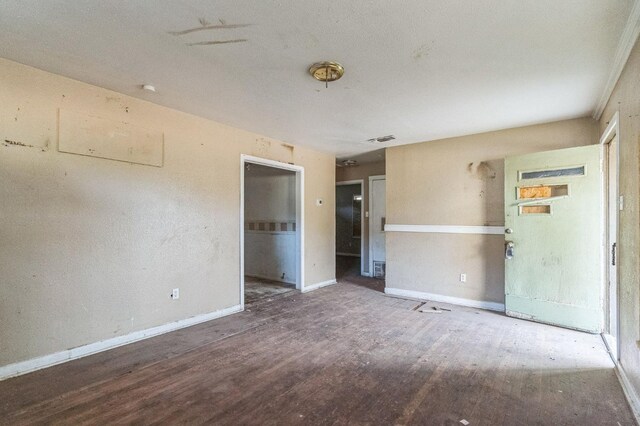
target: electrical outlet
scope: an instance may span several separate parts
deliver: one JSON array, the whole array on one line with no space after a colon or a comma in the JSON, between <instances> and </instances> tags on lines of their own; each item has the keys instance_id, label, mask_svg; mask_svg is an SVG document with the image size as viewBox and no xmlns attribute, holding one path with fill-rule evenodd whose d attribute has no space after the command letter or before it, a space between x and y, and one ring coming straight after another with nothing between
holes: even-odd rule
<instances>
[{"instance_id":1,"label":"electrical outlet","mask_svg":"<svg viewBox=\"0 0 640 426\"><path fill-rule=\"evenodd\" d=\"M170 297L174 300L179 299L180 294L179 293L179 288L174 288L176 289L173 289L171 294Z\"/></svg>"},{"instance_id":2,"label":"electrical outlet","mask_svg":"<svg viewBox=\"0 0 640 426\"><path fill-rule=\"evenodd\" d=\"M467 277L466 273L462 273L461 275L460 273L460 282L466 282L467 278Z\"/></svg>"}]
</instances>

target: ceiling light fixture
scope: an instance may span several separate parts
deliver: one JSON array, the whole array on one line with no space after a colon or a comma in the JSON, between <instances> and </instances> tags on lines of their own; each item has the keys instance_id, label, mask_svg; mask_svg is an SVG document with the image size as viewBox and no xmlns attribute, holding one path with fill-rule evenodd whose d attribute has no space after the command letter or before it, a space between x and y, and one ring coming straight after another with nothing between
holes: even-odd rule
<instances>
[{"instance_id":1,"label":"ceiling light fixture","mask_svg":"<svg viewBox=\"0 0 640 426\"><path fill-rule=\"evenodd\" d=\"M156 91L156 90L155 86L148 84L143 84L142 87L143 90L155 93Z\"/></svg>"},{"instance_id":2,"label":"ceiling light fixture","mask_svg":"<svg viewBox=\"0 0 640 426\"><path fill-rule=\"evenodd\" d=\"M332 82L337 80L341 78L344 74L344 70L343 66L338 63L334 62L320 62L314 64L309 68L309 72L316 80L325 82L325 87L329 88L328 87L328 82Z\"/></svg>"}]
</instances>

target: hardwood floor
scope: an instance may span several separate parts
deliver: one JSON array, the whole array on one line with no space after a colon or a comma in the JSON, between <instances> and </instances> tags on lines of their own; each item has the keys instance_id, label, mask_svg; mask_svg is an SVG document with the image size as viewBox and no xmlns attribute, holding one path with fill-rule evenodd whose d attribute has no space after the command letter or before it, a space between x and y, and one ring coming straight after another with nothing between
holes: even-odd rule
<instances>
[{"instance_id":1,"label":"hardwood floor","mask_svg":"<svg viewBox=\"0 0 640 426\"><path fill-rule=\"evenodd\" d=\"M460 425L463 418L473 425L626 425L635 424L600 336L592 335L505 317L497 313L442 304L436 305L452 309L438 314L418 312L415 301L392 298L369 288L346 281L307 294L289 293L270 302L260 301L247 307L247 311L16 378L0 382L0 423L5 424L143 424L204 423L227 424L409 424Z\"/></svg>"},{"instance_id":2,"label":"hardwood floor","mask_svg":"<svg viewBox=\"0 0 640 426\"><path fill-rule=\"evenodd\" d=\"M295 291L296 289L294 284L288 284L271 280L247 276L245 276L245 285L244 289L245 293L245 304L251 304L263 299L267 299L280 296L284 293Z\"/></svg>"}]
</instances>

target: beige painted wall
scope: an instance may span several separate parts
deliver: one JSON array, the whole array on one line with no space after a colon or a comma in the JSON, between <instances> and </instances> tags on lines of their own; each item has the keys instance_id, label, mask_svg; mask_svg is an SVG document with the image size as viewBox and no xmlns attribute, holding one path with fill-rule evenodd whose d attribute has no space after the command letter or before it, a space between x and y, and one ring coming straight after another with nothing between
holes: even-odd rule
<instances>
[{"instance_id":1,"label":"beige painted wall","mask_svg":"<svg viewBox=\"0 0 640 426\"><path fill-rule=\"evenodd\" d=\"M336 182L341 182L361 179L364 181L363 192L363 214L369 210L369 187L368 180L369 176L385 175L385 160L371 163L365 163L355 167L336 167ZM369 220L365 217L362 233L362 242L364 254L364 271L368 274L369 264Z\"/></svg>"},{"instance_id":2,"label":"beige painted wall","mask_svg":"<svg viewBox=\"0 0 640 426\"><path fill-rule=\"evenodd\" d=\"M249 164L249 170L245 170L245 222L252 221L296 221L296 172L253 164Z\"/></svg>"},{"instance_id":3,"label":"beige painted wall","mask_svg":"<svg viewBox=\"0 0 640 426\"><path fill-rule=\"evenodd\" d=\"M597 143L598 139L597 122L588 118L584 118L390 148L386 152L387 200L387 224L418 225L481 225L504 226L504 158L508 156ZM503 235L428 234L388 232L386 241L387 257L386 287L478 300L504 303L504 286ZM461 283L458 276L462 273L467 273L467 283Z\"/></svg>"},{"instance_id":4,"label":"beige painted wall","mask_svg":"<svg viewBox=\"0 0 640 426\"><path fill-rule=\"evenodd\" d=\"M307 285L334 279L334 191L335 161L334 156L300 147L292 147L264 137L5 60L0 60L0 255L0 366L236 305L239 301L239 217L240 153L292 163L305 167L305 281ZM160 168L57 152L58 108L96 115L164 132L164 166ZM173 287L180 287L180 300L173 301L168 297ZM20 142L33 147L1 143L4 139ZM315 205L317 197L325 200L321 208Z\"/></svg>"},{"instance_id":5,"label":"beige painted wall","mask_svg":"<svg viewBox=\"0 0 640 426\"><path fill-rule=\"evenodd\" d=\"M624 210L619 212L619 235L617 244L618 248L619 309L620 321L619 327L620 353L620 363L639 394L640 392L640 351L638 343L640 339L640 198L639 146L640 142L640 79L640 42L637 42L600 120L600 133L604 132L610 120L618 110L620 119L619 148L620 164L619 187L620 195L624 196Z\"/></svg>"}]
</instances>

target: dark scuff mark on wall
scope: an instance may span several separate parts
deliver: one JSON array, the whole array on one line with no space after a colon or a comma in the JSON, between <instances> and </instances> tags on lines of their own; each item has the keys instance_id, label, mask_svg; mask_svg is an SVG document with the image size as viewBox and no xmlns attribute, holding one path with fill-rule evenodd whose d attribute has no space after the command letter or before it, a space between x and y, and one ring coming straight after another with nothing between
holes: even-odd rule
<instances>
[{"instance_id":1,"label":"dark scuff mark on wall","mask_svg":"<svg viewBox=\"0 0 640 426\"><path fill-rule=\"evenodd\" d=\"M485 180L491 179L495 179L497 174L495 170L491 166L488 162L482 161L477 164L473 162L469 163L467 167L467 171L473 176L478 179Z\"/></svg>"},{"instance_id":2,"label":"dark scuff mark on wall","mask_svg":"<svg viewBox=\"0 0 640 426\"><path fill-rule=\"evenodd\" d=\"M215 45L225 44L236 43L241 43L249 41L246 39L235 39L233 40L209 41L197 42L191 43L187 43L188 46L196 46Z\"/></svg>"},{"instance_id":3,"label":"dark scuff mark on wall","mask_svg":"<svg viewBox=\"0 0 640 426\"><path fill-rule=\"evenodd\" d=\"M31 145L18 141L16 141L5 139L3 145L6 146L14 146L29 147L33 147L35 146Z\"/></svg>"}]
</instances>

